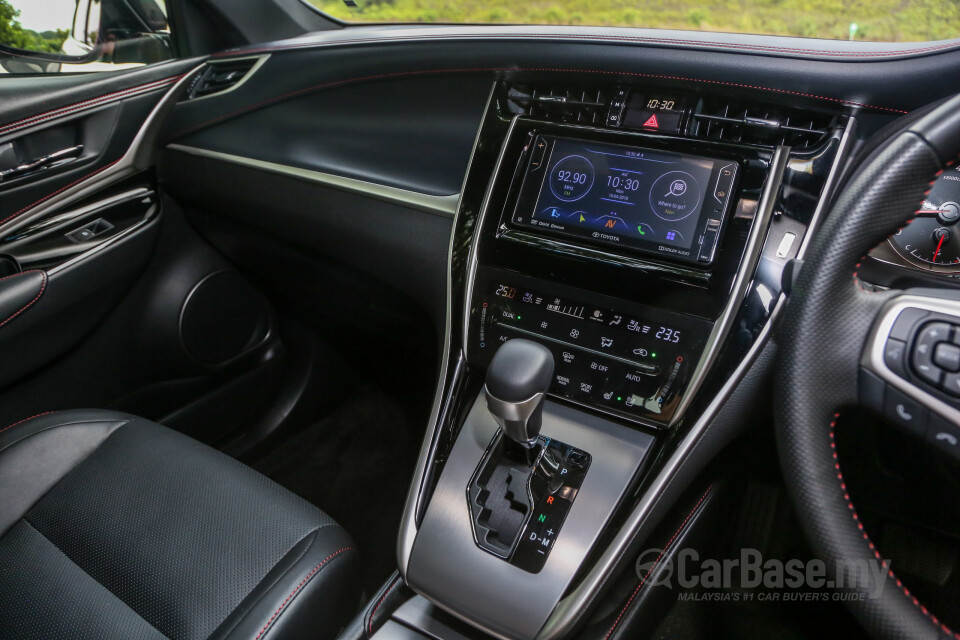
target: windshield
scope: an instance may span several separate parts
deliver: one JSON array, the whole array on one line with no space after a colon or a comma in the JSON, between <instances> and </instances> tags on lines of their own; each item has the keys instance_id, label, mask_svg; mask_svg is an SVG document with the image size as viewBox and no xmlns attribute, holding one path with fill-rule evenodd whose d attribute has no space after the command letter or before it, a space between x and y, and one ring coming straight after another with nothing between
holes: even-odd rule
<instances>
[{"instance_id":1,"label":"windshield","mask_svg":"<svg viewBox=\"0 0 960 640\"><path fill-rule=\"evenodd\" d=\"M544 25L585 25L674 29L778 35L833 39L906 42L948 39L960 35L960 0L665 0L546 0L519 2L512 0L333 0L308 0L310 4L333 17L350 22L533 24Z\"/></svg>"}]
</instances>

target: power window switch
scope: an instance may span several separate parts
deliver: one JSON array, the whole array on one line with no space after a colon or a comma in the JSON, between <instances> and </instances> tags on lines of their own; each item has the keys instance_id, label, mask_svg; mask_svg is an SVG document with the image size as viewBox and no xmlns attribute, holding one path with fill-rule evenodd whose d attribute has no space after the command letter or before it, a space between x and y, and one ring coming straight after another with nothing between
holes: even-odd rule
<instances>
[{"instance_id":1,"label":"power window switch","mask_svg":"<svg viewBox=\"0 0 960 640\"><path fill-rule=\"evenodd\" d=\"M64 235L72 242L80 244L89 242L102 235L114 229L114 225L102 218Z\"/></svg>"}]
</instances>

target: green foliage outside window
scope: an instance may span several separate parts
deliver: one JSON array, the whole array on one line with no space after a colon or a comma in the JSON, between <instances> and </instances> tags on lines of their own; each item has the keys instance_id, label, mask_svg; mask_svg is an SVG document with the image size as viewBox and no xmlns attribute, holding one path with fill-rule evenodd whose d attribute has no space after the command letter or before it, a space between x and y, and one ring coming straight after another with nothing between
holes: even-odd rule
<instances>
[{"instance_id":1,"label":"green foliage outside window","mask_svg":"<svg viewBox=\"0 0 960 640\"><path fill-rule=\"evenodd\" d=\"M0 44L7 46L25 50L52 53L60 52L62 45L68 34L67 30L50 31L39 33L22 27L18 20L20 12L11 5L8 0L0 0Z\"/></svg>"},{"instance_id":2,"label":"green foliage outside window","mask_svg":"<svg viewBox=\"0 0 960 640\"><path fill-rule=\"evenodd\" d=\"M482 23L619 26L749 33L839 39L853 39L883 41L923 41L960 37L960 0L602 0L381 0L356 0L357 9L349 8L340 0L308 0L323 12L346 21L372 22Z\"/></svg>"}]
</instances>

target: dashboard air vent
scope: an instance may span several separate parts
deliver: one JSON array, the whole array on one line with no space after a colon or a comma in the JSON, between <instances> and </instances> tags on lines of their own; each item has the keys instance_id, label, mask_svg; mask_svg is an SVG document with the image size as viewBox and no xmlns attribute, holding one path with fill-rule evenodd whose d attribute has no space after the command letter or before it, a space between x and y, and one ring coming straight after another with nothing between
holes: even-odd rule
<instances>
[{"instance_id":1,"label":"dashboard air vent","mask_svg":"<svg viewBox=\"0 0 960 640\"><path fill-rule=\"evenodd\" d=\"M565 123L591 125L601 125L605 122L612 89L561 86L539 87L513 86L507 94L513 108L534 118Z\"/></svg>"},{"instance_id":2,"label":"dashboard air vent","mask_svg":"<svg viewBox=\"0 0 960 640\"><path fill-rule=\"evenodd\" d=\"M229 90L235 86L245 78L257 63L259 59L255 57L224 61L206 62L206 68L192 83L188 92L188 99L200 98Z\"/></svg>"},{"instance_id":3,"label":"dashboard air vent","mask_svg":"<svg viewBox=\"0 0 960 640\"><path fill-rule=\"evenodd\" d=\"M693 136L711 140L769 145L788 145L795 149L806 149L818 145L830 132L834 125L834 115L796 108L733 101L717 97L703 97L698 103L692 115L689 132Z\"/></svg>"}]
</instances>

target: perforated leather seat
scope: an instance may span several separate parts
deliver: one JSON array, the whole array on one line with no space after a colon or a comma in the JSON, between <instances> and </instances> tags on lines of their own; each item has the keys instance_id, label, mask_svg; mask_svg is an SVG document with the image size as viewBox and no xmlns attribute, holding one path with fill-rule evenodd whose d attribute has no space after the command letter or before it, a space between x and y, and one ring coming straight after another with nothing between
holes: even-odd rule
<instances>
[{"instance_id":1,"label":"perforated leather seat","mask_svg":"<svg viewBox=\"0 0 960 640\"><path fill-rule=\"evenodd\" d=\"M357 555L346 532L321 511L241 463L170 429L127 414L85 410L41 415L0 430L0 639L72 639L278 640L332 638L358 605Z\"/></svg>"}]
</instances>

